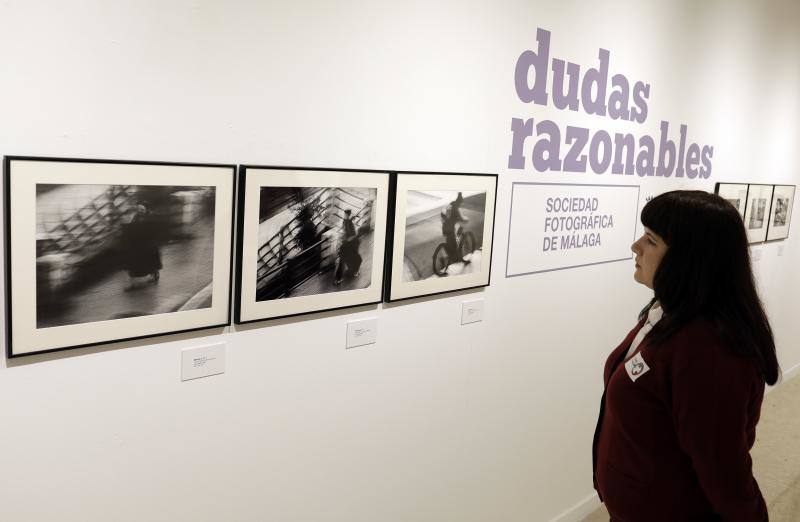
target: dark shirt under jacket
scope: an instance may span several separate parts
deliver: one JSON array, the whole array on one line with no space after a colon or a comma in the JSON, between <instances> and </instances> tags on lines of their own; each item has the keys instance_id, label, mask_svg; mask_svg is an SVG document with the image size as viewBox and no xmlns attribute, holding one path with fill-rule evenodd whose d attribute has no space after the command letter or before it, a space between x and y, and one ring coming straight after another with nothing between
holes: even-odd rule
<instances>
[{"instance_id":1,"label":"dark shirt under jacket","mask_svg":"<svg viewBox=\"0 0 800 522\"><path fill-rule=\"evenodd\" d=\"M752 473L752 463L749 451L753 444L764 391L764 382L751 359L735 354L707 321L697 319L690 323L660 346L650 346L646 338L637 349L649 369L633 380L625 366L625 355L641 324L634 328L607 360L604 375L605 390L601 404L593 448L595 487L615 522L739 521L759 522L768 520L766 505Z\"/></svg>"}]
</instances>

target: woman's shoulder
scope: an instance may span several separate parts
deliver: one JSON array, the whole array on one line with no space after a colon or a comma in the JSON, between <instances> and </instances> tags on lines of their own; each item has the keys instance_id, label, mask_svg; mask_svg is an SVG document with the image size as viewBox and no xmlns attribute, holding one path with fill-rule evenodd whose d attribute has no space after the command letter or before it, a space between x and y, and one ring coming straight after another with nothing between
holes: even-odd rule
<instances>
[{"instance_id":1,"label":"woman's shoulder","mask_svg":"<svg viewBox=\"0 0 800 522\"><path fill-rule=\"evenodd\" d=\"M698 318L689 322L681 328L669 339L662 346L664 355L671 360L673 371L685 371L698 370L704 372L712 372L718 374L728 374L735 373L742 377L748 376L757 377L758 373L756 362L752 357L739 354L716 325L707 319Z\"/></svg>"},{"instance_id":2,"label":"woman's shoulder","mask_svg":"<svg viewBox=\"0 0 800 522\"><path fill-rule=\"evenodd\" d=\"M723 347L725 343L719 330L712 322L704 318L696 318L689 321L680 328L677 331L668 342L680 345L689 343L692 344L700 342L717 347Z\"/></svg>"}]
</instances>

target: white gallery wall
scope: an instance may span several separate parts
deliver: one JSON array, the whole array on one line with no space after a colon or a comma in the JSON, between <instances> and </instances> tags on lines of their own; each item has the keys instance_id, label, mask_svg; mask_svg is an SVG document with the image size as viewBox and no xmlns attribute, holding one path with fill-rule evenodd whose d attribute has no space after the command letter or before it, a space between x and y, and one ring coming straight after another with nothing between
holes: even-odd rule
<instances>
[{"instance_id":1,"label":"white gallery wall","mask_svg":"<svg viewBox=\"0 0 800 522\"><path fill-rule=\"evenodd\" d=\"M595 505L591 479L591 448L605 358L632 326L650 294L632 281L632 261L505 279L511 182L641 184L640 200L678 187L712 190L716 181L800 184L800 6L794 1L449 2L83 1L2 1L0 10L0 154L144 160L499 173L492 285L484 290L205 332L2 361L0 376L0 519L18 522L153 521L519 521L576 520ZM714 146L712 176L702 180L546 172L508 168L512 117L657 136L661 120L687 125L691 141ZM514 67L522 51L536 49L536 28L551 31L551 56L597 68L599 48L610 50L610 71L650 84L649 116L643 125L521 102L514 89ZM800 327L796 304L800 289L800 232L797 228L787 241L754 247L754 263L786 374L800 368ZM227 344L226 374L184 383L179 380L180 349L221 341ZM372 347L344 350L346 321L362 317L378 317L378 341ZM485 321L460 327L460 302L478 297L485 298Z\"/></svg>"}]
</instances>

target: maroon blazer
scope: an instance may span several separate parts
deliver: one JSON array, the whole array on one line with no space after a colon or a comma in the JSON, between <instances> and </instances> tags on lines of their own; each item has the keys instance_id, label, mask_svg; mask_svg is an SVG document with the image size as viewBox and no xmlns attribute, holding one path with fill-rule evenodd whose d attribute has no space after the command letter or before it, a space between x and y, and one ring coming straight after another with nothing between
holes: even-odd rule
<instances>
[{"instance_id":1,"label":"maroon blazer","mask_svg":"<svg viewBox=\"0 0 800 522\"><path fill-rule=\"evenodd\" d=\"M642 323L633 329L606 361L604 376L605 387L593 445L594 486L615 522L739 521L759 522L768 520L766 505L752 472L750 450L753 444L764 391L764 382L752 359L735 354L706 320L694 320L660 346L651 346L644 340L626 369L626 353Z\"/></svg>"}]
</instances>

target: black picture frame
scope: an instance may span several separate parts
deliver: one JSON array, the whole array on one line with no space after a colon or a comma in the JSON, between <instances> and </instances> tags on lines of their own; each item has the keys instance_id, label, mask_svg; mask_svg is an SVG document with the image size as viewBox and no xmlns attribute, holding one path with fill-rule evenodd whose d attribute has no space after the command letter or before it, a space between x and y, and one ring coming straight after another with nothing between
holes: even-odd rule
<instances>
[{"instance_id":1,"label":"black picture frame","mask_svg":"<svg viewBox=\"0 0 800 522\"><path fill-rule=\"evenodd\" d=\"M221 164L107 159L22 156L3 157L5 202L6 318L6 354L13 358L221 327L230 325L231 277L233 264L235 165ZM159 230L159 240L146 240L149 246L139 245L138 252L149 251L160 259L149 258L151 272L140 276L141 262L136 269L129 255L124 269L118 262L127 256L108 252L125 248L133 230ZM194 281L172 275L187 271L179 251L191 247L204 266L195 266ZM192 219L212 220L212 231ZM16 267L32 265L38 267L30 274ZM121 283L128 276L130 288Z\"/></svg>"},{"instance_id":2,"label":"black picture frame","mask_svg":"<svg viewBox=\"0 0 800 522\"><path fill-rule=\"evenodd\" d=\"M482 288L490 285L496 215L498 175L490 173L471 173L416 171L397 171L392 173L392 186L390 200L392 215L387 235L387 258L384 291L384 302L394 302L445 294L456 291ZM480 272L468 272L466 265L461 267L462 272L458 274L453 269L447 277L438 277L435 272L442 272L441 267L436 267L437 252L448 251L439 214L446 210L448 197L468 190L476 193L463 199L484 198L482 221L483 225L479 230L465 230L462 239L472 233L474 238L480 233L481 248L466 254L473 256L480 249ZM417 208L425 208L414 214L420 220L409 224L408 201L399 200L415 187L430 190L431 202ZM406 250L406 234L416 244ZM428 271L426 255L430 257L430 276ZM457 239L460 251L464 241ZM407 233L407 225L415 229ZM453 264L448 264L444 271L448 271ZM473 269L478 265L470 260ZM436 203L437 194L442 198ZM472 212L477 212L478 205Z\"/></svg>"},{"instance_id":3,"label":"black picture frame","mask_svg":"<svg viewBox=\"0 0 800 522\"><path fill-rule=\"evenodd\" d=\"M748 184L746 209L743 219L748 238L748 243L752 245L766 242L768 228L768 224L772 211L771 207L773 199L774 185L770 184L756 183ZM755 217L753 214L752 204L755 198L767 200L766 201L763 209L759 209ZM763 226L753 227L755 222L761 222ZM768 191L768 194L763 194L763 191ZM759 221L758 215L761 216Z\"/></svg>"},{"instance_id":4,"label":"black picture frame","mask_svg":"<svg viewBox=\"0 0 800 522\"><path fill-rule=\"evenodd\" d=\"M386 226L389 220L389 186L392 173L380 170L322 167L259 165L240 165L238 178L237 229L234 310L234 323L245 324L377 304L382 300L384 280ZM354 276L348 266L339 287L335 286L337 268L342 263L339 255L342 233L334 228L339 220L344 227L343 215L344 207L350 208L358 230L356 250L363 263ZM304 248L298 235L301 224L298 215L290 216L290 212L299 211L305 205L316 205L329 215L314 222L314 232L322 230L317 241ZM374 190L374 199L370 204L370 225L365 224L368 196L364 198L344 188L358 189L360 194ZM366 233L372 238L369 254L364 249ZM291 190L291 194L282 194L280 190ZM259 231L265 236L257 240Z\"/></svg>"},{"instance_id":5,"label":"black picture frame","mask_svg":"<svg viewBox=\"0 0 800 522\"><path fill-rule=\"evenodd\" d=\"M773 188L772 199L767 228L766 242L773 242L786 240L789 236L794 204L796 193L796 185L788 185L790 184L779 185L775 184ZM778 225L778 221L775 214L780 210L776 200L779 196L779 191L781 196L785 195L789 201L788 206L784 208L785 214L783 218L784 225Z\"/></svg>"}]
</instances>

